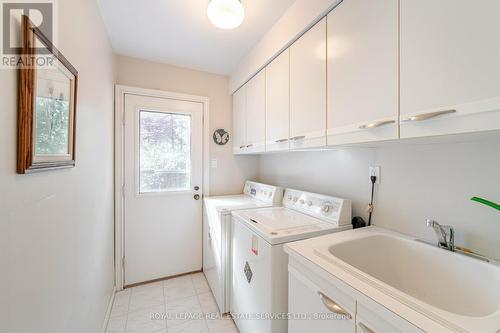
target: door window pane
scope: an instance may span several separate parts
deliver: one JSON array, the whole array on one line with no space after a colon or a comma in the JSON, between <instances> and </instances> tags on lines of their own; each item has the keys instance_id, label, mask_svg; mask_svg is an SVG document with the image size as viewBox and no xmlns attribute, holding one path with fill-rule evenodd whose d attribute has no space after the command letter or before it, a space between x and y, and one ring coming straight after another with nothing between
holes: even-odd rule
<instances>
[{"instance_id":1,"label":"door window pane","mask_svg":"<svg viewBox=\"0 0 500 333\"><path fill-rule=\"evenodd\" d=\"M140 143L139 163L140 193L162 192L184 190L191 189L191 117L187 115L160 112L140 111L140 123L139 127L140 133L139 137Z\"/></svg>"}]
</instances>

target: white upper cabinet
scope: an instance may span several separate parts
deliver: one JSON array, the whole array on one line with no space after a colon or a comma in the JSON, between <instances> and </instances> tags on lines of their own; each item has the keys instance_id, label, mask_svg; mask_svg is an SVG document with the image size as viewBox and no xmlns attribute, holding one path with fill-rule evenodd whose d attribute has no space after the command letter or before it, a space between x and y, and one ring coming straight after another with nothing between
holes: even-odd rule
<instances>
[{"instance_id":1,"label":"white upper cabinet","mask_svg":"<svg viewBox=\"0 0 500 333\"><path fill-rule=\"evenodd\" d=\"M401 107L400 111L401 125L401 137L417 137L500 129L500 21L498 17L500 10L500 0L482 0L478 1L464 0L401 0Z\"/></svg>"},{"instance_id":2,"label":"white upper cabinet","mask_svg":"<svg viewBox=\"0 0 500 333\"><path fill-rule=\"evenodd\" d=\"M328 117L327 133L329 145L398 139L398 0L345 0L327 16L328 60Z\"/></svg>"},{"instance_id":3,"label":"white upper cabinet","mask_svg":"<svg viewBox=\"0 0 500 333\"><path fill-rule=\"evenodd\" d=\"M246 85L246 151L250 153L262 152L265 151L265 136L266 132L265 130L266 114L266 75L265 70L261 70L258 74L251 79Z\"/></svg>"},{"instance_id":4,"label":"white upper cabinet","mask_svg":"<svg viewBox=\"0 0 500 333\"><path fill-rule=\"evenodd\" d=\"M247 145L246 140L246 86L243 86L237 91L233 95L233 132L232 136L233 146L233 153L238 154L244 153Z\"/></svg>"},{"instance_id":5,"label":"white upper cabinet","mask_svg":"<svg viewBox=\"0 0 500 333\"><path fill-rule=\"evenodd\" d=\"M324 18L314 26L290 46L290 149L301 148L320 147L326 145L326 18Z\"/></svg>"},{"instance_id":6,"label":"white upper cabinet","mask_svg":"<svg viewBox=\"0 0 500 333\"><path fill-rule=\"evenodd\" d=\"M289 125L290 99L289 52L288 48L269 64L266 68L266 151L288 150L289 146Z\"/></svg>"}]
</instances>

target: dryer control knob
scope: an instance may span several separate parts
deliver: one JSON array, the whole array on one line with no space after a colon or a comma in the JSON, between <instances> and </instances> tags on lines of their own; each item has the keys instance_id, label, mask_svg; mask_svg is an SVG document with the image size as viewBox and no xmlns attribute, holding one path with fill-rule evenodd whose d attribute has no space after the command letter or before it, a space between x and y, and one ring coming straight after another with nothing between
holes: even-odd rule
<instances>
[{"instance_id":1,"label":"dryer control knob","mask_svg":"<svg viewBox=\"0 0 500 333\"><path fill-rule=\"evenodd\" d=\"M331 212L330 211L332 207L330 204L324 204L322 207L322 211L325 213Z\"/></svg>"}]
</instances>

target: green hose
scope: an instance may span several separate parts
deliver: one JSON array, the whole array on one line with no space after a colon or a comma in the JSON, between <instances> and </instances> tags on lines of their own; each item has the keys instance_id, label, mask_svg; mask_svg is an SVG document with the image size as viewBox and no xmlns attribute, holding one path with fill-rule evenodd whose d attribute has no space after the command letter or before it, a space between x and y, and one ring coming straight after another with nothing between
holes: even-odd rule
<instances>
[{"instance_id":1,"label":"green hose","mask_svg":"<svg viewBox=\"0 0 500 333\"><path fill-rule=\"evenodd\" d=\"M500 211L500 205L485 199L478 197L472 197L471 200L474 201L478 202L485 205L493 208L499 211Z\"/></svg>"}]
</instances>

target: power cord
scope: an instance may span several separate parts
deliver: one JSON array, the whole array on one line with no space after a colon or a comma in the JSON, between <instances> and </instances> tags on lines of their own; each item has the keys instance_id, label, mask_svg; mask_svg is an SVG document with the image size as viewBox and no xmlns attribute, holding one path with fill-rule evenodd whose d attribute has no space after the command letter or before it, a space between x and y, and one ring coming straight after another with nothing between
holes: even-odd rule
<instances>
[{"instance_id":1,"label":"power cord","mask_svg":"<svg viewBox=\"0 0 500 333\"><path fill-rule=\"evenodd\" d=\"M377 177L375 176L371 176L370 179L372 184L371 191L371 200L369 205L368 206L369 217L367 226L368 225L369 227L371 224L372 215L373 211L374 191L374 190Z\"/></svg>"},{"instance_id":2,"label":"power cord","mask_svg":"<svg viewBox=\"0 0 500 333\"><path fill-rule=\"evenodd\" d=\"M376 176L371 176L370 179L372 184L371 193L371 199L369 204L368 205L367 210L369 213L369 219L367 224L363 218L359 216L355 216L352 220L353 229L361 228L367 226L371 225L371 222L374 205L373 206L374 198L374 191L375 185L377 178Z\"/></svg>"}]
</instances>

